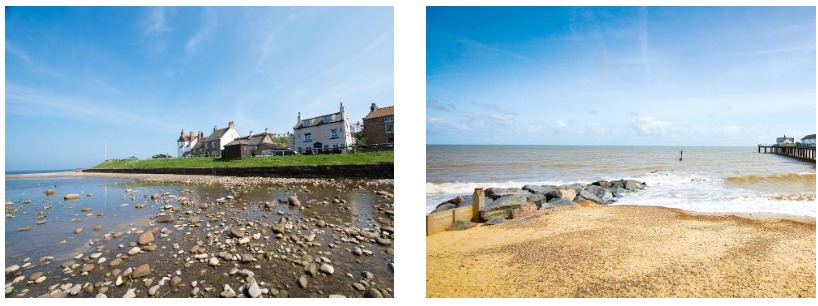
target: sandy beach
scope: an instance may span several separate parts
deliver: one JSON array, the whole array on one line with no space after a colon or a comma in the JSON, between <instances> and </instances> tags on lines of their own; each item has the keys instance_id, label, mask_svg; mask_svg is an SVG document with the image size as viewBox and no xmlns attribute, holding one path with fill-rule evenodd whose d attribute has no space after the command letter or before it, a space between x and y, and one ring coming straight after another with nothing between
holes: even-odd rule
<instances>
[{"instance_id":1,"label":"sandy beach","mask_svg":"<svg viewBox=\"0 0 818 306\"><path fill-rule=\"evenodd\" d=\"M542 211L528 218L507 221L502 225L482 226L462 231L447 231L427 237L426 293L428 297L816 297L815 219L795 217L697 214L663 207L617 205L608 206L592 204L574 208L563 207Z\"/></svg>"}]
</instances>

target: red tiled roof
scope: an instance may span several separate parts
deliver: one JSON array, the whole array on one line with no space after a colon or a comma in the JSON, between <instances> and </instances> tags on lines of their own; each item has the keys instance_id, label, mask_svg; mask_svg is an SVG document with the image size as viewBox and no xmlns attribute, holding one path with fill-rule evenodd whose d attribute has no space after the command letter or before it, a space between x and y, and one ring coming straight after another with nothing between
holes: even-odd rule
<instances>
[{"instance_id":1,"label":"red tiled roof","mask_svg":"<svg viewBox=\"0 0 818 306\"><path fill-rule=\"evenodd\" d=\"M394 106L389 106L387 107L379 108L374 111L371 112L365 117L362 119L369 119L382 117L389 116L394 116Z\"/></svg>"}]
</instances>

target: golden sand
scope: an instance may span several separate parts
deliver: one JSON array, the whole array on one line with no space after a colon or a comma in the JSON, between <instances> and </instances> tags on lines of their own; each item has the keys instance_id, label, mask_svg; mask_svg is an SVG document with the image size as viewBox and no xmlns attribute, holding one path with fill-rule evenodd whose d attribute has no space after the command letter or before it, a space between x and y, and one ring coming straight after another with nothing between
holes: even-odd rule
<instances>
[{"instance_id":1,"label":"golden sand","mask_svg":"<svg viewBox=\"0 0 818 306\"><path fill-rule=\"evenodd\" d=\"M427 237L426 297L816 297L815 218L793 219L777 217L758 218L742 216L702 215L669 208L640 206L587 206L574 208L566 207L540 212L525 222L511 220L499 226L479 227L459 232L444 232Z\"/></svg>"}]
</instances>

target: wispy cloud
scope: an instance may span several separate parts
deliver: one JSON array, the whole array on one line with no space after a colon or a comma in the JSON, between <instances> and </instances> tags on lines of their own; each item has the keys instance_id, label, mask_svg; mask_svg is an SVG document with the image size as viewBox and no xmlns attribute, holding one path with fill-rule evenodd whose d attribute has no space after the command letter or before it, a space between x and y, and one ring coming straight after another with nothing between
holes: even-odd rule
<instances>
[{"instance_id":1,"label":"wispy cloud","mask_svg":"<svg viewBox=\"0 0 818 306\"><path fill-rule=\"evenodd\" d=\"M143 47L144 52L152 56L158 55L162 53L166 50L166 43L162 37L163 34L172 30L167 23L167 19L171 9L166 7L155 7L150 8L145 18L141 21L140 25L142 29L142 37L140 43Z\"/></svg>"},{"instance_id":2,"label":"wispy cloud","mask_svg":"<svg viewBox=\"0 0 818 306\"><path fill-rule=\"evenodd\" d=\"M441 102L437 99L427 99L426 104L427 109L433 109L443 111L450 112L455 110L454 104L450 102Z\"/></svg>"},{"instance_id":3,"label":"wispy cloud","mask_svg":"<svg viewBox=\"0 0 818 306\"><path fill-rule=\"evenodd\" d=\"M10 113L27 116L63 118L83 122L96 122L145 130L164 131L171 128L176 129L175 125L166 120L160 120L154 115L141 114L134 110L125 111L105 101L99 101L57 93L38 88L34 88L12 84L6 84L6 110Z\"/></svg>"},{"instance_id":4,"label":"wispy cloud","mask_svg":"<svg viewBox=\"0 0 818 306\"><path fill-rule=\"evenodd\" d=\"M649 46L649 13L647 7L640 7L639 14L641 19L640 34L640 40L641 60L647 75L649 81L651 77L651 71L650 60L648 52Z\"/></svg>"},{"instance_id":5,"label":"wispy cloud","mask_svg":"<svg viewBox=\"0 0 818 306\"><path fill-rule=\"evenodd\" d=\"M643 116L638 118L632 122L632 126L637 133L638 134L644 136L668 136L672 129L674 124L671 122L666 121L662 121L650 116Z\"/></svg>"},{"instance_id":6,"label":"wispy cloud","mask_svg":"<svg viewBox=\"0 0 818 306\"><path fill-rule=\"evenodd\" d=\"M202 9L201 19L202 17L203 26L189 39L185 45L185 60L188 60L196 54L203 43L206 40L217 24L218 20L215 10L209 7L206 7Z\"/></svg>"}]
</instances>

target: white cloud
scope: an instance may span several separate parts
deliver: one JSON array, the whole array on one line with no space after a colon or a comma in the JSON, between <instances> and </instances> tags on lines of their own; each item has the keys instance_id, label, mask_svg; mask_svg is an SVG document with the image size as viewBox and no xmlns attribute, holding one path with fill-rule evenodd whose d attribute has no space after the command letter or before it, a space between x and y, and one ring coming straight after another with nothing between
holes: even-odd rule
<instances>
[{"instance_id":1,"label":"white cloud","mask_svg":"<svg viewBox=\"0 0 818 306\"><path fill-rule=\"evenodd\" d=\"M644 116L639 118L633 122L633 126L637 133L641 135L652 136L668 136L667 134L671 131L673 127L673 123L659 120L654 118L650 116Z\"/></svg>"},{"instance_id":2,"label":"white cloud","mask_svg":"<svg viewBox=\"0 0 818 306\"><path fill-rule=\"evenodd\" d=\"M494 113L489 116L497 123L503 124L504 125L508 125L514 123L513 119L507 115L499 113Z\"/></svg>"},{"instance_id":3,"label":"white cloud","mask_svg":"<svg viewBox=\"0 0 818 306\"><path fill-rule=\"evenodd\" d=\"M739 134L743 131L740 127L733 125L729 126L715 128L715 132L723 136L734 136Z\"/></svg>"},{"instance_id":4,"label":"white cloud","mask_svg":"<svg viewBox=\"0 0 818 306\"><path fill-rule=\"evenodd\" d=\"M598 123L588 123L586 127L592 132L596 134L602 135L607 133L607 129L606 129L601 125Z\"/></svg>"},{"instance_id":5,"label":"white cloud","mask_svg":"<svg viewBox=\"0 0 818 306\"><path fill-rule=\"evenodd\" d=\"M565 121L563 120L559 120L552 124L552 128L557 131L562 131L566 129L567 125Z\"/></svg>"}]
</instances>

